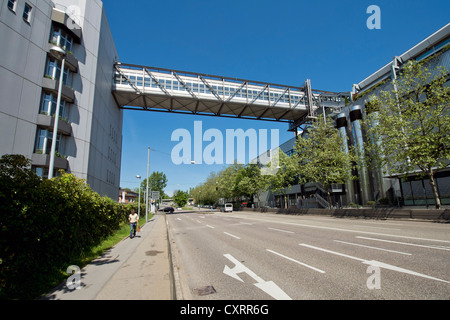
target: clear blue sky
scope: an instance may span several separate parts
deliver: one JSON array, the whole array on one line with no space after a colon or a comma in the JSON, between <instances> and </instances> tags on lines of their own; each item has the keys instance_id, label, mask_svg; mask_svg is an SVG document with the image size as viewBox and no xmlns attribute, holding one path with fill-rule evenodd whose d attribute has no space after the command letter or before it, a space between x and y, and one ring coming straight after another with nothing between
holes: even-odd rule
<instances>
[{"instance_id":1,"label":"clear blue sky","mask_svg":"<svg viewBox=\"0 0 450 320\"><path fill-rule=\"evenodd\" d=\"M263 0L191 1L103 0L106 12L120 59L123 63L128 63L298 86L303 85L305 79L311 79L312 88L339 92L351 90L352 84L360 81L431 34L450 21L450 1L446 0L371 0L317 1L285 0L269 1ZM204 181L211 171L219 171L225 165L174 165L169 154L177 142L171 142L171 133L178 128L185 128L193 133L194 121L202 121L203 129L216 128L225 133L225 129L279 129L281 143L293 137L293 133L287 131L287 124L261 121L170 114L126 110L124 114L122 152L121 187L136 188L138 184L137 173L145 178L147 170L147 146L157 150L150 153L150 171L163 171L169 180L166 191L170 196L175 189L186 190ZM370 15L366 13L367 7L373 4L381 8L381 29L368 30L366 22Z\"/></svg>"}]
</instances>

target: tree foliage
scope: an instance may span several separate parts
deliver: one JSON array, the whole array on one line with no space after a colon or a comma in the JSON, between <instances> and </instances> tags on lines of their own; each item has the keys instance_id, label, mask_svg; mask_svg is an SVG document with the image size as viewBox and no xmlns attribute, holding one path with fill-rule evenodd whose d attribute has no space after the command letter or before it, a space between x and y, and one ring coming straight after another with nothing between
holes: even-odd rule
<instances>
[{"instance_id":1,"label":"tree foliage","mask_svg":"<svg viewBox=\"0 0 450 320\"><path fill-rule=\"evenodd\" d=\"M56 279L61 280L61 270L66 270L69 265L82 263L85 254L125 223L129 212L128 208L107 197L101 197L89 187L85 181L70 174L64 174L60 177L42 180L30 168L30 160L21 155L4 155L0 161L0 298L27 299L35 298Z\"/></svg>"},{"instance_id":2,"label":"tree foliage","mask_svg":"<svg viewBox=\"0 0 450 320\"><path fill-rule=\"evenodd\" d=\"M155 171L149 176L149 185L148 183L149 192L152 191L159 191L160 195L160 198L166 198L169 197L165 194L164 189L166 188L167 184L168 181L166 176L163 172ZM147 178L145 178L141 183L141 192L144 193L146 189L147 183Z\"/></svg>"},{"instance_id":3,"label":"tree foliage","mask_svg":"<svg viewBox=\"0 0 450 320\"><path fill-rule=\"evenodd\" d=\"M435 200L436 208L440 208L440 199L434 177L436 170L450 165L450 87L445 85L449 71L442 68L431 69L424 63L409 61L402 69L398 80L392 81L392 90L382 92L378 97L372 96L370 100L368 118L370 122L376 124L370 127L369 131L375 142L371 146L373 153L378 154L377 161L387 166L395 173L408 173L419 170L423 176L428 176Z\"/></svg>"},{"instance_id":4,"label":"tree foliage","mask_svg":"<svg viewBox=\"0 0 450 320\"><path fill-rule=\"evenodd\" d=\"M285 208L287 208L287 194L288 190L296 180L298 175L298 165L299 163L297 157L293 156L289 157L282 151L278 149L279 157L279 168L277 168L276 174L268 176L271 189L276 192L281 192L285 199Z\"/></svg>"},{"instance_id":5,"label":"tree foliage","mask_svg":"<svg viewBox=\"0 0 450 320\"><path fill-rule=\"evenodd\" d=\"M349 148L348 153L342 146L347 143L334 126L331 117L326 121L320 116L308 130L308 137L299 137L295 147L296 157L294 158L298 161L297 170L302 182L316 182L321 184L327 191L329 204L332 204L330 189L332 184L338 183L341 184L346 183L348 180L356 178L352 175L352 164L355 159L353 148Z\"/></svg>"},{"instance_id":6,"label":"tree foliage","mask_svg":"<svg viewBox=\"0 0 450 320\"><path fill-rule=\"evenodd\" d=\"M174 199L173 199L176 204L181 207L184 207L186 204L189 198L189 196L188 192L180 190L179 190L175 192Z\"/></svg>"}]
</instances>

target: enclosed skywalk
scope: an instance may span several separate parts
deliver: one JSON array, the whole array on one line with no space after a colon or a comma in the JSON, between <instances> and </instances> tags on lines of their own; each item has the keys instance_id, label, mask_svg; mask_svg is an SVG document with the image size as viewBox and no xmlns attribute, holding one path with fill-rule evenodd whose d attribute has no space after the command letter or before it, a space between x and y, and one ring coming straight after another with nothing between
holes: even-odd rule
<instances>
[{"instance_id":1,"label":"enclosed skywalk","mask_svg":"<svg viewBox=\"0 0 450 320\"><path fill-rule=\"evenodd\" d=\"M305 81L305 85L301 87L290 86L188 72L120 63L116 63L114 67L114 79L112 91L117 104L124 109L134 109L152 111L194 114L201 115L288 122L293 128L315 117L317 112L325 108L339 109L345 105L346 94L311 89L309 80Z\"/></svg>"}]
</instances>

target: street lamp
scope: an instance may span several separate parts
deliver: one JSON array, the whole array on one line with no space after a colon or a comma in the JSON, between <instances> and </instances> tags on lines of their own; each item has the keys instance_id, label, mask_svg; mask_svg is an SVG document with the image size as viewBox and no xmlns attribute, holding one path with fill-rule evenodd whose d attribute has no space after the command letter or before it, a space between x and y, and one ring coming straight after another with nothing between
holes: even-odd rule
<instances>
[{"instance_id":1,"label":"street lamp","mask_svg":"<svg viewBox=\"0 0 450 320\"><path fill-rule=\"evenodd\" d=\"M57 99L57 103L55 112L53 129L52 142L50 154L49 168L48 179L51 179L53 176L55 156L58 125L60 108L61 98L62 86L63 82L64 70L65 63L66 51L61 48L57 46L52 46L50 49L51 54L58 59L62 59L61 71L60 72L59 85Z\"/></svg>"},{"instance_id":2,"label":"street lamp","mask_svg":"<svg viewBox=\"0 0 450 320\"><path fill-rule=\"evenodd\" d=\"M145 220L147 223L148 219L148 201L149 195L148 191L149 175L149 165L150 151L150 147L148 147L148 155L147 168L147 172L146 189L146 218Z\"/></svg>"},{"instance_id":3,"label":"street lamp","mask_svg":"<svg viewBox=\"0 0 450 320\"><path fill-rule=\"evenodd\" d=\"M136 175L136 179L137 177L140 181L139 182L139 188L138 203L138 220L140 217L140 194L141 190L140 192L141 182L141 177L140 175Z\"/></svg>"}]
</instances>

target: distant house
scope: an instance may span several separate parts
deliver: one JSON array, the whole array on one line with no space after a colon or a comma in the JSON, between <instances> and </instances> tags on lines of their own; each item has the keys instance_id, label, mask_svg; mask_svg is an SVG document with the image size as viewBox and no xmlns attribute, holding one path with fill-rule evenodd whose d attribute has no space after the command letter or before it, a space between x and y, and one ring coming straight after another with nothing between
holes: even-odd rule
<instances>
[{"instance_id":1,"label":"distant house","mask_svg":"<svg viewBox=\"0 0 450 320\"><path fill-rule=\"evenodd\" d=\"M119 191L119 197L118 202L121 203L129 203L138 202L139 193L120 188Z\"/></svg>"}]
</instances>

